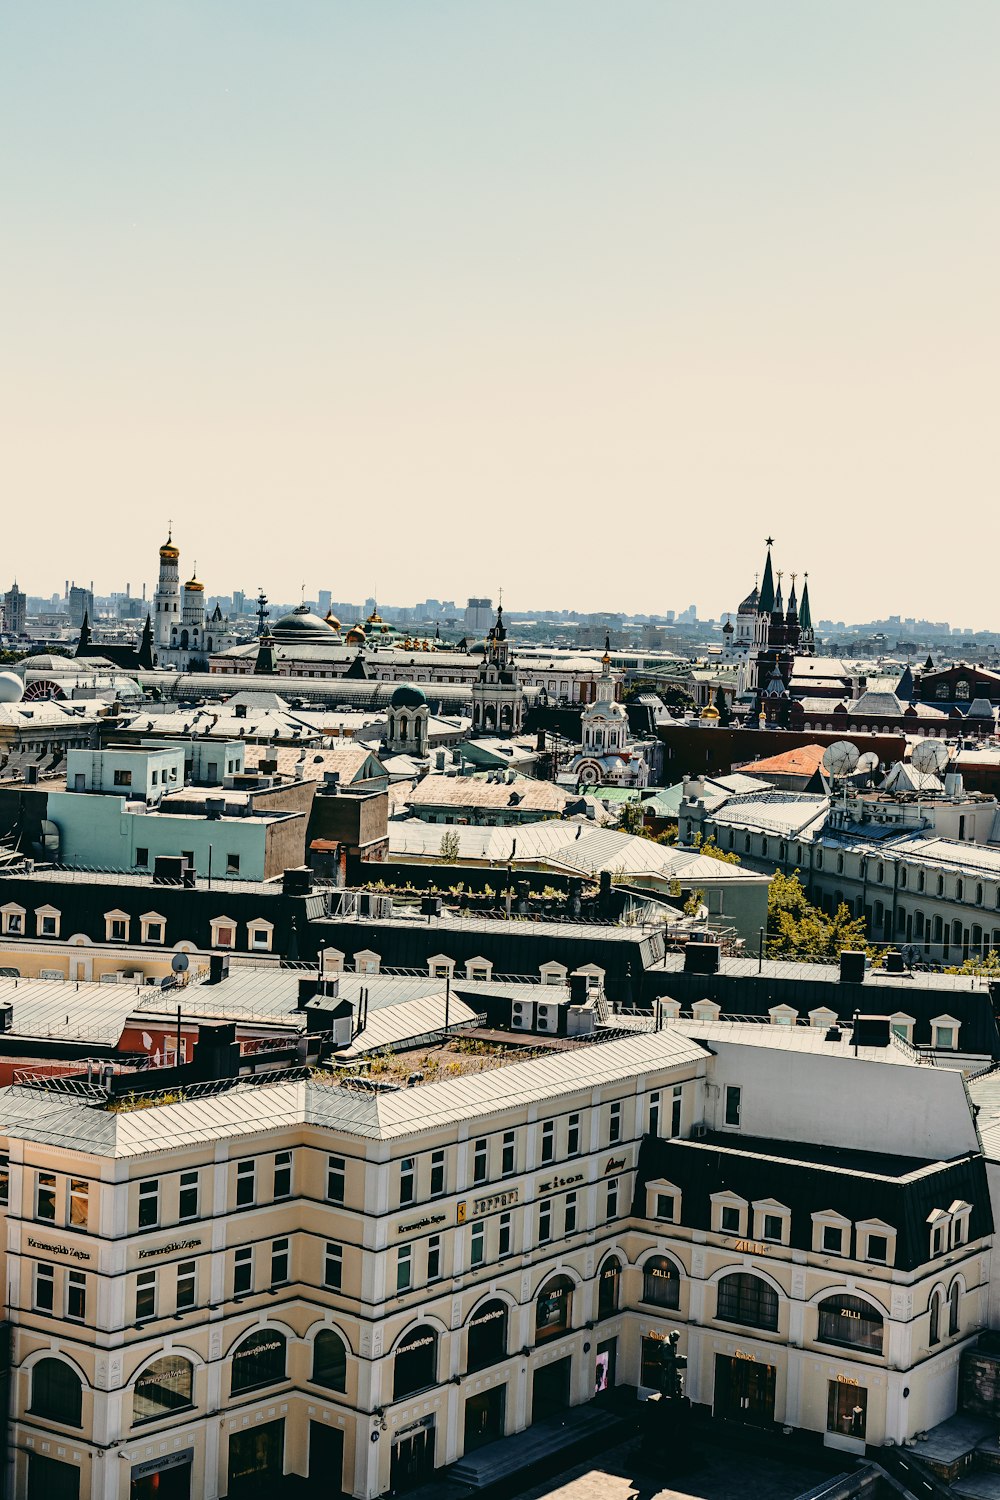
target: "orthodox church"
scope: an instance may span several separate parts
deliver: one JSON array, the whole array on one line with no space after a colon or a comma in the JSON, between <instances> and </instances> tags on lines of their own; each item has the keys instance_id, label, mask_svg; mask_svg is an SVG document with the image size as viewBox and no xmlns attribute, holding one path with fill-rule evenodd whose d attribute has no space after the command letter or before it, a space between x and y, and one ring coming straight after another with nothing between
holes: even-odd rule
<instances>
[{"instance_id":1,"label":"orthodox church","mask_svg":"<svg viewBox=\"0 0 1000 1500\"><path fill-rule=\"evenodd\" d=\"M630 732L627 710L615 697L616 683L611 671L610 641L608 636L602 661L602 673L596 684L596 699L583 710L581 717L582 752L573 757L563 774L577 786L611 786L641 788L649 783L649 768L643 754L630 744Z\"/></svg>"},{"instance_id":2,"label":"orthodox church","mask_svg":"<svg viewBox=\"0 0 1000 1500\"><path fill-rule=\"evenodd\" d=\"M170 534L159 550L159 575L154 600L153 631L153 665L162 668L174 668L179 671L207 670L209 654L228 649L238 641L228 618L223 616L218 603L210 614L206 613L204 584L194 575L181 587L179 579L179 551Z\"/></svg>"},{"instance_id":3,"label":"orthodox church","mask_svg":"<svg viewBox=\"0 0 1000 1500\"><path fill-rule=\"evenodd\" d=\"M472 688L473 718L473 735L513 735L521 732L524 710L524 696L516 663L510 651L501 605L498 609L496 622L489 632L482 661Z\"/></svg>"},{"instance_id":4,"label":"orthodox church","mask_svg":"<svg viewBox=\"0 0 1000 1500\"><path fill-rule=\"evenodd\" d=\"M791 574L791 585L786 606L783 597L781 571L774 573L771 550L774 540L769 536L762 580L740 604L735 628L728 617L723 627L724 655L740 660L736 708L749 718L764 716L767 722L781 722L783 709L791 705L790 686L794 661L798 657L815 655L815 639L811 616L807 573L804 578L801 602L797 599L795 574Z\"/></svg>"}]
</instances>

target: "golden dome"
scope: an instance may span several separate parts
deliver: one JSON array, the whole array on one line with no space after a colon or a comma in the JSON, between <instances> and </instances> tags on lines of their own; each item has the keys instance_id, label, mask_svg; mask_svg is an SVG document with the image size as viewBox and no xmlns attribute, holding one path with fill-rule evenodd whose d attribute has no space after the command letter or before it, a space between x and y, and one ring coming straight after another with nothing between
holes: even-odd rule
<instances>
[{"instance_id":1,"label":"golden dome","mask_svg":"<svg viewBox=\"0 0 1000 1500\"><path fill-rule=\"evenodd\" d=\"M204 584L198 580L194 576L184 584L185 591L192 592L204 592Z\"/></svg>"},{"instance_id":2,"label":"golden dome","mask_svg":"<svg viewBox=\"0 0 1000 1500\"><path fill-rule=\"evenodd\" d=\"M362 625L359 623L353 626L348 632L345 639L348 644L356 644L363 645L366 641L366 633Z\"/></svg>"},{"instance_id":3,"label":"golden dome","mask_svg":"<svg viewBox=\"0 0 1000 1500\"><path fill-rule=\"evenodd\" d=\"M718 720L720 717L718 710L711 705L707 705L702 711L700 716L702 720Z\"/></svg>"},{"instance_id":4,"label":"golden dome","mask_svg":"<svg viewBox=\"0 0 1000 1500\"><path fill-rule=\"evenodd\" d=\"M167 541L163 544L159 550L159 555L162 560L172 560L176 561L179 557L179 549L172 542L172 533L168 535Z\"/></svg>"},{"instance_id":5,"label":"golden dome","mask_svg":"<svg viewBox=\"0 0 1000 1500\"><path fill-rule=\"evenodd\" d=\"M382 618L378 612L376 604L371 613L367 618L366 625L372 625L377 624L381 625L383 623Z\"/></svg>"},{"instance_id":6,"label":"golden dome","mask_svg":"<svg viewBox=\"0 0 1000 1500\"><path fill-rule=\"evenodd\" d=\"M339 619L333 615L332 610L328 610L327 614L324 618L325 622L338 632L341 630L341 623Z\"/></svg>"}]
</instances>

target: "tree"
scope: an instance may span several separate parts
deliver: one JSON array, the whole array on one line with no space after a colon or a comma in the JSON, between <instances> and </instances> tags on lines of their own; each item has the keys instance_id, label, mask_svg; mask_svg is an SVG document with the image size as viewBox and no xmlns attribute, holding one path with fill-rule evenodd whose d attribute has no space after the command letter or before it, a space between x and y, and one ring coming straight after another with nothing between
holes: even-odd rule
<instances>
[{"instance_id":1,"label":"tree","mask_svg":"<svg viewBox=\"0 0 1000 1500\"><path fill-rule=\"evenodd\" d=\"M740 857L733 851L724 851L716 843L714 835L710 835L706 838L699 833L694 836L693 846L701 855L729 864L740 865Z\"/></svg>"},{"instance_id":2,"label":"tree","mask_svg":"<svg viewBox=\"0 0 1000 1500\"><path fill-rule=\"evenodd\" d=\"M460 841L458 833L452 830L443 834L439 850L441 861L447 863L457 863L460 855Z\"/></svg>"},{"instance_id":3,"label":"tree","mask_svg":"<svg viewBox=\"0 0 1000 1500\"><path fill-rule=\"evenodd\" d=\"M719 722L724 727L728 726L731 722L732 717L724 690L721 684L717 688L714 701L714 706L719 715Z\"/></svg>"},{"instance_id":4,"label":"tree","mask_svg":"<svg viewBox=\"0 0 1000 1500\"><path fill-rule=\"evenodd\" d=\"M809 902L797 871L787 875L776 869L769 889L766 952L769 957L782 958L819 959L836 957L843 949L868 950L864 918L853 918L847 906L842 902L831 917Z\"/></svg>"},{"instance_id":5,"label":"tree","mask_svg":"<svg viewBox=\"0 0 1000 1500\"><path fill-rule=\"evenodd\" d=\"M637 801L623 803L619 818L619 831L632 835L645 836L646 832L642 804Z\"/></svg>"}]
</instances>

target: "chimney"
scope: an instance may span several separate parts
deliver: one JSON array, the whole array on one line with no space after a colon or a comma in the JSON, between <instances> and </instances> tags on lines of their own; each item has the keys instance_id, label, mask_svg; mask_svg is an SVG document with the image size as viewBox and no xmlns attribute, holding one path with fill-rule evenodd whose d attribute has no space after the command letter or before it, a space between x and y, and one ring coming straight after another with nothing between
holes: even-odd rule
<instances>
[{"instance_id":1,"label":"chimney","mask_svg":"<svg viewBox=\"0 0 1000 1500\"><path fill-rule=\"evenodd\" d=\"M569 1003L574 1006L585 1004L589 996L589 975L574 973L569 976L570 998Z\"/></svg>"},{"instance_id":2,"label":"chimney","mask_svg":"<svg viewBox=\"0 0 1000 1500\"><path fill-rule=\"evenodd\" d=\"M684 972L701 975L710 975L719 973L721 958L721 948L719 944L695 941L689 941L684 950Z\"/></svg>"},{"instance_id":3,"label":"chimney","mask_svg":"<svg viewBox=\"0 0 1000 1500\"><path fill-rule=\"evenodd\" d=\"M215 985L220 984L229 977L229 955L221 953L214 953L210 955L208 984Z\"/></svg>"},{"instance_id":4,"label":"chimney","mask_svg":"<svg viewBox=\"0 0 1000 1500\"><path fill-rule=\"evenodd\" d=\"M851 950L843 950L840 954L840 977L841 983L850 984L860 984L864 982L865 974L866 956L863 952Z\"/></svg>"},{"instance_id":5,"label":"chimney","mask_svg":"<svg viewBox=\"0 0 1000 1500\"><path fill-rule=\"evenodd\" d=\"M195 1072L201 1081L218 1081L236 1078L239 1074L240 1056L239 1044L236 1040L236 1026L234 1022L204 1023L199 1026L193 1060Z\"/></svg>"},{"instance_id":6,"label":"chimney","mask_svg":"<svg viewBox=\"0 0 1000 1500\"><path fill-rule=\"evenodd\" d=\"M309 894L312 888L313 880L313 873L307 866L290 868L285 871L282 878L282 895L303 896Z\"/></svg>"}]
</instances>

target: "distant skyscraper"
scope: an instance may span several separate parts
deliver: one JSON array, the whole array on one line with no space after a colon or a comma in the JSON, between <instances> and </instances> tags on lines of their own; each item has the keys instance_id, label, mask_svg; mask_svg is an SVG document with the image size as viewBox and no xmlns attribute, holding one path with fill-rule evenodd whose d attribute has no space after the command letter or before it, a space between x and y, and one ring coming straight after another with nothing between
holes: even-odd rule
<instances>
[{"instance_id":1,"label":"distant skyscraper","mask_svg":"<svg viewBox=\"0 0 1000 1500\"><path fill-rule=\"evenodd\" d=\"M72 584L69 591L68 605L70 624L76 627L81 627L85 613L93 625L95 617L93 590Z\"/></svg>"},{"instance_id":2,"label":"distant skyscraper","mask_svg":"<svg viewBox=\"0 0 1000 1500\"><path fill-rule=\"evenodd\" d=\"M491 598L484 598L470 597L464 615L464 623L467 630L477 634L489 630L493 623L493 607Z\"/></svg>"},{"instance_id":3,"label":"distant skyscraper","mask_svg":"<svg viewBox=\"0 0 1000 1500\"><path fill-rule=\"evenodd\" d=\"M26 596L19 588L15 579L11 589L3 596L3 606L4 626L5 630L13 634L20 634L24 632L26 624Z\"/></svg>"},{"instance_id":4,"label":"distant skyscraper","mask_svg":"<svg viewBox=\"0 0 1000 1500\"><path fill-rule=\"evenodd\" d=\"M325 617L331 611L332 598L332 594L330 590L325 590L321 589L318 593L318 612L321 617Z\"/></svg>"},{"instance_id":5,"label":"distant skyscraper","mask_svg":"<svg viewBox=\"0 0 1000 1500\"><path fill-rule=\"evenodd\" d=\"M232 600L234 615L238 618L242 616L246 613L246 600L245 591L238 590L233 593Z\"/></svg>"}]
</instances>

